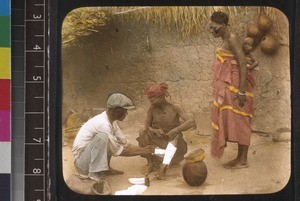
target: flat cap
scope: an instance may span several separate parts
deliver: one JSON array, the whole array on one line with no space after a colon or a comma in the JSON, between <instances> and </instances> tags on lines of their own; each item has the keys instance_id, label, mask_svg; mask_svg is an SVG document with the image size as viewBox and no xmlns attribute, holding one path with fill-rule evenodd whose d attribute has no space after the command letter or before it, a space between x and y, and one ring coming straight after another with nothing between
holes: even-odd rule
<instances>
[{"instance_id":1,"label":"flat cap","mask_svg":"<svg viewBox=\"0 0 300 201\"><path fill-rule=\"evenodd\" d=\"M121 93L114 93L110 95L107 100L107 107L110 108L115 108L120 107L126 109L133 109L134 107L134 106L130 98L125 95Z\"/></svg>"}]
</instances>

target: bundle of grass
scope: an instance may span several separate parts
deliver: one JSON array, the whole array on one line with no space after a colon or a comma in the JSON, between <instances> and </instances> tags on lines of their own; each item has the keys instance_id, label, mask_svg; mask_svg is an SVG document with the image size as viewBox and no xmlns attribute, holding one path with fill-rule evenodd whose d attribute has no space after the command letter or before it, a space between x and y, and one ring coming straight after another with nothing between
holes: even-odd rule
<instances>
[{"instance_id":1,"label":"bundle of grass","mask_svg":"<svg viewBox=\"0 0 300 201\"><path fill-rule=\"evenodd\" d=\"M222 11L228 14L230 18L230 24L235 24L236 25L231 27L237 31L241 31L240 26L235 26L240 24L241 15L245 15L255 9L260 13L262 9L274 22L273 27L276 22L277 15L274 8L269 8L261 7L255 8L243 6L244 7L228 6L200 7L201 6L144 6L142 7L90 7L80 8L73 11L67 15L63 23L62 36L63 46L74 45L80 45L80 43L84 41L84 37L96 32L100 32L102 27L108 24L109 21L117 18L121 20L135 22L141 21L146 23L159 25L163 29L177 31L180 38L184 40L194 35L201 35L206 29L212 13L216 11Z\"/></svg>"},{"instance_id":2,"label":"bundle of grass","mask_svg":"<svg viewBox=\"0 0 300 201\"><path fill-rule=\"evenodd\" d=\"M74 10L68 14L65 18L63 22L62 33L62 43L63 47L69 46L71 45L75 45L79 46L84 40L84 36L89 36L90 34L95 32L99 32L99 27L104 26L105 26L108 19L106 11L100 8L96 7L93 7L89 8L85 7L83 8L79 8Z\"/></svg>"}]
</instances>

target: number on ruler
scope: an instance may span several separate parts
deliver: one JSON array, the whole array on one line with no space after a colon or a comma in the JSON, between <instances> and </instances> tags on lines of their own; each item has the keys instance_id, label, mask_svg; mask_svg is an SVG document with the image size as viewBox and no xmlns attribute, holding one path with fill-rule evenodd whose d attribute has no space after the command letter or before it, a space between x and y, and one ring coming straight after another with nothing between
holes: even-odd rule
<instances>
[{"instance_id":1,"label":"number on ruler","mask_svg":"<svg viewBox=\"0 0 300 201\"><path fill-rule=\"evenodd\" d=\"M32 48L35 50L41 50L41 47L37 45L34 45L36 46Z\"/></svg>"},{"instance_id":2,"label":"number on ruler","mask_svg":"<svg viewBox=\"0 0 300 201\"><path fill-rule=\"evenodd\" d=\"M42 80L42 77L40 76L34 76L32 77L34 81L38 81Z\"/></svg>"},{"instance_id":3,"label":"number on ruler","mask_svg":"<svg viewBox=\"0 0 300 201\"><path fill-rule=\"evenodd\" d=\"M42 139L40 137L39 139L33 138L33 140L39 143L41 143Z\"/></svg>"},{"instance_id":4,"label":"number on ruler","mask_svg":"<svg viewBox=\"0 0 300 201\"><path fill-rule=\"evenodd\" d=\"M41 169L39 168L34 168L33 171L34 174L40 174L41 173Z\"/></svg>"},{"instance_id":5,"label":"number on ruler","mask_svg":"<svg viewBox=\"0 0 300 201\"><path fill-rule=\"evenodd\" d=\"M40 15L37 15L33 14L33 18L36 19L41 19L42 17L41 13Z\"/></svg>"}]
</instances>

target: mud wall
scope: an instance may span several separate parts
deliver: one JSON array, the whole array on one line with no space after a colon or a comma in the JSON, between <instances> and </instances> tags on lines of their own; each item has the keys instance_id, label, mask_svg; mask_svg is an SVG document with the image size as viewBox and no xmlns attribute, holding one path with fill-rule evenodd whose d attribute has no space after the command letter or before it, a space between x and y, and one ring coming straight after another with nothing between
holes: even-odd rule
<instances>
[{"instance_id":1,"label":"mud wall","mask_svg":"<svg viewBox=\"0 0 300 201\"><path fill-rule=\"evenodd\" d=\"M158 82L166 82L169 86L169 92L173 101L181 103L186 111L195 118L198 127L196 131L200 134L210 134L210 109L212 101L212 72L211 67L214 56L214 50L222 42L212 37L205 28L201 35L182 38L176 29L171 27L162 27L157 23L147 23L139 21L125 21L120 18L113 18L106 26L101 28L99 32L85 38L82 46L63 49L62 69L63 73L63 93L64 113L69 108L79 112L86 108L105 108L106 97L113 92L121 92L130 96L136 105L136 109L130 112L126 122L143 122L145 118L145 112L148 106L148 102L144 92L148 85ZM274 30L280 39L281 44L276 54L271 56L262 53L258 46L253 55L259 62L259 70L255 72L256 83L255 92L255 115L253 125L254 129L272 132L281 127L290 127L291 114L290 103L290 77L288 35L288 24L286 19L279 11L277 15L282 15L282 20ZM256 13L252 12L241 15L241 23L237 25L231 25L233 30L238 32L241 38L245 36L246 27Z\"/></svg>"}]
</instances>

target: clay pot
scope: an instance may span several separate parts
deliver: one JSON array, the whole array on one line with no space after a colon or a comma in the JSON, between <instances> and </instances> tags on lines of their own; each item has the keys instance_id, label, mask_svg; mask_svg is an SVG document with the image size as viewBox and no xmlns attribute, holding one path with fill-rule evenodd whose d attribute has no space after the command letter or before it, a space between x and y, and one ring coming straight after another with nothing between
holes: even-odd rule
<instances>
[{"instance_id":1,"label":"clay pot","mask_svg":"<svg viewBox=\"0 0 300 201\"><path fill-rule=\"evenodd\" d=\"M183 177L186 183L192 186L198 186L200 185L206 180L207 176L207 169L206 164L202 161L198 161L200 162L189 162L185 163L182 169L182 171Z\"/></svg>"},{"instance_id":2,"label":"clay pot","mask_svg":"<svg viewBox=\"0 0 300 201\"><path fill-rule=\"evenodd\" d=\"M261 30L266 32L266 31L270 30L273 24L273 23L269 16L265 15L267 14L263 14L259 16L257 22L257 27Z\"/></svg>"},{"instance_id":3,"label":"clay pot","mask_svg":"<svg viewBox=\"0 0 300 201\"><path fill-rule=\"evenodd\" d=\"M261 43L261 50L266 54L272 55L273 54L276 52L279 46L279 41L278 41L277 37L271 34L268 34L262 38Z\"/></svg>"},{"instance_id":4,"label":"clay pot","mask_svg":"<svg viewBox=\"0 0 300 201\"><path fill-rule=\"evenodd\" d=\"M262 34L261 31L255 24L252 23L248 25L247 30L247 36L250 37L254 38L260 36Z\"/></svg>"}]
</instances>

